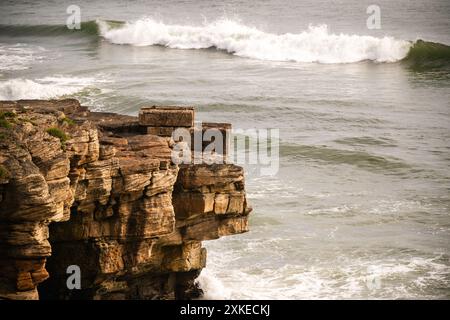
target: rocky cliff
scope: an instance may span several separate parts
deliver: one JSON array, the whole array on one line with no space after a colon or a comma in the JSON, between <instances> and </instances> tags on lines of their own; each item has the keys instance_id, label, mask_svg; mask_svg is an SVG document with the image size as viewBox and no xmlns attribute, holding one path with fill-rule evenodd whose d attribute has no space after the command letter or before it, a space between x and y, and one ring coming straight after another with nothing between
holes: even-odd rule
<instances>
[{"instance_id":1,"label":"rocky cliff","mask_svg":"<svg viewBox=\"0 0 450 320\"><path fill-rule=\"evenodd\" d=\"M249 208L245 197L243 168L231 164L174 164L171 155L175 141L169 136L178 123L186 122L185 127L193 125L193 111L172 108L173 115L166 112L139 118L107 113L91 112L72 99L53 101L0 101L0 299L187 299L201 296L201 289L194 283L206 262L206 252L201 242L247 231ZM67 283L69 266L79 266L81 277L81 288L69 289ZM230 127L218 125L219 129Z\"/></svg>"}]
</instances>

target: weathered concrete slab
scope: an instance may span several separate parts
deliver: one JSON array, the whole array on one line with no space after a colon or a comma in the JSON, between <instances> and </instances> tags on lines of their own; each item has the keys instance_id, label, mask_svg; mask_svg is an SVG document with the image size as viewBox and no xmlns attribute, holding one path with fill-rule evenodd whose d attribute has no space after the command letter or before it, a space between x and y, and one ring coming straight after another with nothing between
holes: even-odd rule
<instances>
[{"instance_id":1,"label":"weathered concrete slab","mask_svg":"<svg viewBox=\"0 0 450 320\"><path fill-rule=\"evenodd\" d=\"M192 127L194 124L194 107L171 107L173 106L165 107L154 106L152 107L144 107L140 109L139 116L139 123L141 126L160 127Z\"/></svg>"}]
</instances>

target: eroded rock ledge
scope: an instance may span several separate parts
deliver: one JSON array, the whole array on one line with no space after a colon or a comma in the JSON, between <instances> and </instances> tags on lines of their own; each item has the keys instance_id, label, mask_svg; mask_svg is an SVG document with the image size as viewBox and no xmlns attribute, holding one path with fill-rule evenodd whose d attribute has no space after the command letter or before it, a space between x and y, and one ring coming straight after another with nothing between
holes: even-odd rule
<instances>
[{"instance_id":1,"label":"eroded rock ledge","mask_svg":"<svg viewBox=\"0 0 450 320\"><path fill-rule=\"evenodd\" d=\"M176 124L171 116L159 127L143 127L135 117L106 113L91 112L74 100L0 102L0 298L13 299L183 299L198 297L202 294L195 281L206 262L206 251L200 242L247 231L249 208L245 197L243 168L231 164L192 164L176 165L171 160L171 153L174 142L169 133ZM71 265L78 265L81 271L81 290L69 290L66 285L67 269ZM187 121L184 114L179 121Z\"/></svg>"}]
</instances>

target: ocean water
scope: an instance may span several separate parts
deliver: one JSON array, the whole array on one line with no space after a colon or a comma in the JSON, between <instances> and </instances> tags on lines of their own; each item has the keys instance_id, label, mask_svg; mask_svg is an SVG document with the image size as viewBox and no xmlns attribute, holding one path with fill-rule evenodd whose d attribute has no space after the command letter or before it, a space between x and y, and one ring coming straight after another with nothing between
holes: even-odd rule
<instances>
[{"instance_id":1,"label":"ocean water","mask_svg":"<svg viewBox=\"0 0 450 320\"><path fill-rule=\"evenodd\" d=\"M199 279L207 298L244 299L450 299L450 32L450 2L446 0L376 1L381 11L381 29L368 29L366 8L373 2L356 0L340 1L205 1L172 0L166 1L122 1L114 4L107 1L14 1L0 1L0 99L75 97L94 109L136 115L141 105L196 105L198 120L232 123L235 128L279 128L279 172L273 176L262 176L248 166L246 181L249 201L253 207L249 233L207 242L208 256L207 265ZM66 29L67 7L72 4L80 6L82 22L79 32Z\"/></svg>"}]
</instances>

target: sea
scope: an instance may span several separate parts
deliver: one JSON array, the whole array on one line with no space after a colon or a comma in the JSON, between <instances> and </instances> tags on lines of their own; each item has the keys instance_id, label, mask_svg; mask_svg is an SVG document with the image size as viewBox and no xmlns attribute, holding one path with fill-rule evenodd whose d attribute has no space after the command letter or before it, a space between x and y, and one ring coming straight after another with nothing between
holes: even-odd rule
<instances>
[{"instance_id":1,"label":"sea","mask_svg":"<svg viewBox=\"0 0 450 320\"><path fill-rule=\"evenodd\" d=\"M245 164L248 201L253 208L247 233L204 242L208 252L207 263L198 280L205 293L204 299L450 299L450 0L315 0L231 0L126 0L120 1L90 0L50 1L0 0L0 100L76 98L93 110L136 115L141 106L158 105L195 106L197 121L232 122L233 128L252 131L277 130L277 168L270 175Z\"/></svg>"}]
</instances>

